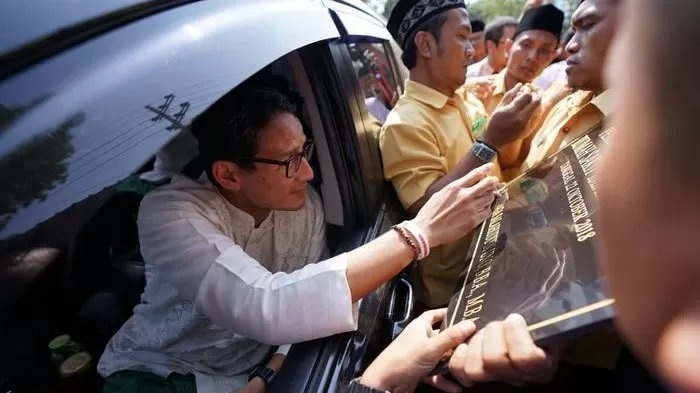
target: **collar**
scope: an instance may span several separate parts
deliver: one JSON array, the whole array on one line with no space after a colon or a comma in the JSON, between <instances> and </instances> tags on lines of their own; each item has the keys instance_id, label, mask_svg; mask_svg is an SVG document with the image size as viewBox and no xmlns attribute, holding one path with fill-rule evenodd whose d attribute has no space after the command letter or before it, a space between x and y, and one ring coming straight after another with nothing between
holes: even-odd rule
<instances>
[{"instance_id":1,"label":"collar","mask_svg":"<svg viewBox=\"0 0 700 393\"><path fill-rule=\"evenodd\" d=\"M236 227L250 231L266 231L272 228L273 224L273 216L275 212L272 210L256 229L255 224L255 220L253 216L242 210L231 203L210 180L205 173L200 179L200 180L205 186L218 194L224 201L226 207L229 212L232 221L236 223Z\"/></svg>"},{"instance_id":2,"label":"collar","mask_svg":"<svg viewBox=\"0 0 700 393\"><path fill-rule=\"evenodd\" d=\"M605 90L599 95L592 99L590 103L594 106L606 117L610 116L614 109L614 102L613 95L610 90Z\"/></svg>"},{"instance_id":3,"label":"collar","mask_svg":"<svg viewBox=\"0 0 700 393\"><path fill-rule=\"evenodd\" d=\"M497 95L503 95L507 92L505 80L507 69L507 67L502 70L502 71L495 75L492 84L494 85L494 89L492 95L496 96Z\"/></svg>"},{"instance_id":4,"label":"collar","mask_svg":"<svg viewBox=\"0 0 700 393\"><path fill-rule=\"evenodd\" d=\"M418 101L424 103L437 109L442 109L447 103L450 98L438 91L420 83L407 79L405 83L405 96Z\"/></svg>"}]
</instances>

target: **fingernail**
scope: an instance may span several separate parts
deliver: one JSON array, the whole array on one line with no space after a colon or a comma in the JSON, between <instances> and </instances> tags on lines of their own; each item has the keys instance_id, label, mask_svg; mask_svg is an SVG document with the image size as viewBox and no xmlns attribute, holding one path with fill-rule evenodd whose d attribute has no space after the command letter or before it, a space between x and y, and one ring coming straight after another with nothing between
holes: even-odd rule
<instances>
[{"instance_id":1,"label":"fingernail","mask_svg":"<svg viewBox=\"0 0 700 393\"><path fill-rule=\"evenodd\" d=\"M514 323L518 323L524 321L524 319L521 315L513 313L509 315L508 315L504 322Z\"/></svg>"},{"instance_id":2,"label":"fingernail","mask_svg":"<svg viewBox=\"0 0 700 393\"><path fill-rule=\"evenodd\" d=\"M466 334L470 334L476 329L475 324L471 321L465 321L461 322L461 331Z\"/></svg>"}]
</instances>

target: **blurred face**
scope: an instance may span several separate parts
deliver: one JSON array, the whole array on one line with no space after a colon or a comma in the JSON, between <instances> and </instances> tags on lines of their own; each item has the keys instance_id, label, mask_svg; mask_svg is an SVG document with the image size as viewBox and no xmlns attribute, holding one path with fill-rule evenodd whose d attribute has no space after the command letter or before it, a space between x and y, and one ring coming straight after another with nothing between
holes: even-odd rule
<instances>
[{"instance_id":1,"label":"blurred face","mask_svg":"<svg viewBox=\"0 0 700 393\"><path fill-rule=\"evenodd\" d=\"M445 12L446 19L441 28L439 42L427 32L419 32L416 36L416 44L419 55L425 59L429 72L434 80L435 84L441 86L450 91L454 91L463 85L466 79L466 71L474 54L474 50L470 42L471 28L469 16L466 10L460 8Z\"/></svg>"},{"instance_id":2,"label":"blurred face","mask_svg":"<svg viewBox=\"0 0 700 393\"><path fill-rule=\"evenodd\" d=\"M559 39L552 34L541 30L530 30L521 33L517 36L510 51L508 62L508 75L519 82L526 83L532 82L551 62L556 55L556 51Z\"/></svg>"},{"instance_id":3,"label":"blurred face","mask_svg":"<svg viewBox=\"0 0 700 393\"><path fill-rule=\"evenodd\" d=\"M484 32L478 32L470 34L469 40L474 49L474 53L473 62L477 62L480 61L486 57L486 49L484 41Z\"/></svg>"},{"instance_id":4,"label":"blurred face","mask_svg":"<svg viewBox=\"0 0 700 393\"><path fill-rule=\"evenodd\" d=\"M503 36L498 44L491 42L487 43L489 52L490 62L496 72L500 72L504 68L505 68L508 62L508 55L513 45L512 38L516 29L515 27L506 27L504 29Z\"/></svg>"},{"instance_id":5,"label":"blurred face","mask_svg":"<svg viewBox=\"0 0 700 393\"><path fill-rule=\"evenodd\" d=\"M603 79L603 70L616 28L618 6L614 0L587 0L577 8L572 17L572 28L576 32L566 47L570 55L567 61L566 71L569 85L576 89L586 90L599 92L604 90Z\"/></svg>"},{"instance_id":6,"label":"blurred face","mask_svg":"<svg viewBox=\"0 0 700 393\"><path fill-rule=\"evenodd\" d=\"M700 358L697 350L700 339L700 246L698 242L700 211L697 201L698 185L670 180L658 158L659 142L667 130L656 115L664 108L656 107L651 82L661 77L652 67L659 53L651 46L654 23L642 1L633 0L626 4L620 32L611 51L612 58L607 67L607 77L616 96L617 108L613 123L616 129L600 167L599 192L601 240L601 262L608 277L612 295L616 298L617 322L622 332L642 359L657 370L681 391L700 391L700 379L696 370Z\"/></svg>"},{"instance_id":7,"label":"blurred face","mask_svg":"<svg viewBox=\"0 0 700 393\"><path fill-rule=\"evenodd\" d=\"M244 210L282 210L291 211L301 209L305 204L307 184L313 177L313 171L306 159L300 156L304 151L304 147L306 140L301 123L295 116L289 113L280 113L275 115L259 135L259 151L253 159L255 168L251 170L246 170L227 162L220 162L213 164L231 168L231 175L224 171L214 171L221 174L217 179L222 187L234 194L234 203ZM285 166L275 163L259 162L263 160L286 162L290 162L289 169ZM294 161L298 162L298 166L293 165Z\"/></svg>"}]
</instances>

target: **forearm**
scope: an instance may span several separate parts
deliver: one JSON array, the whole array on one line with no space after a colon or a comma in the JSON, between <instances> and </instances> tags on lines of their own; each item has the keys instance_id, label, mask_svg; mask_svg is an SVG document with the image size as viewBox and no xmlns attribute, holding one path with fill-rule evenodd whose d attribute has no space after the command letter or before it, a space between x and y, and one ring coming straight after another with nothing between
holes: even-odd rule
<instances>
[{"instance_id":1,"label":"forearm","mask_svg":"<svg viewBox=\"0 0 700 393\"><path fill-rule=\"evenodd\" d=\"M346 254L347 258L347 267L346 274L352 300L354 302L364 297L395 276L411 263L414 258L414 251L401 237L397 231L392 230L387 233L368 243Z\"/></svg>"},{"instance_id":2,"label":"forearm","mask_svg":"<svg viewBox=\"0 0 700 393\"><path fill-rule=\"evenodd\" d=\"M507 169L518 165L518 163L521 157L521 153L523 146L523 138L505 146L499 150L498 159L499 164L502 169Z\"/></svg>"},{"instance_id":3,"label":"forearm","mask_svg":"<svg viewBox=\"0 0 700 393\"><path fill-rule=\"evenodd\" d=\"M429 200L431 196L452 182L464 176L471 171L484 164L471 154L467 154L458 164L455 168L439 179L434 182L426 191L424 196L417 201L407 209L409 213L412 217L416 215L427 201Z\"/></svg>"}]
</instances>

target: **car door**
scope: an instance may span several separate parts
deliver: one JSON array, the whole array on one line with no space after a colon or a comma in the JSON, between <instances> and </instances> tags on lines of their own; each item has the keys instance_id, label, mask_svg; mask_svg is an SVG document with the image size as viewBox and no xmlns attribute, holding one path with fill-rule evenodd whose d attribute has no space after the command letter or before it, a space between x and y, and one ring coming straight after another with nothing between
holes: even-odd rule
<instances>
[{"instance_id":1,"label":"car door","mask_svg":"<svg viewBox=\"0 0 700 393\"><path fill-rule=\"evenodd\" d=\"M343 226L328 225L329 243L336 254L354 249L384 233L404 218L404 213L390 185L384 181L376 138L380 123L371 117L365 103L365 96L350 52L358 37L348 35L346 30L343 38L301 49L300 53L313 88L317 106L325 124L326 135L343 201ZM271 392L344 392L350 380L359 375L379 352L388 345L396 333L403 327L412 311L412 290L410 281L403 273L360 301L357 331L293 346L283 366L272 384ZM384 38L363 36L363 41L380 48L389 47ZM399 83L393 70L394 59L388 57L391 74L390 88L398 89Z\"/></svg>"}]
</instances>

